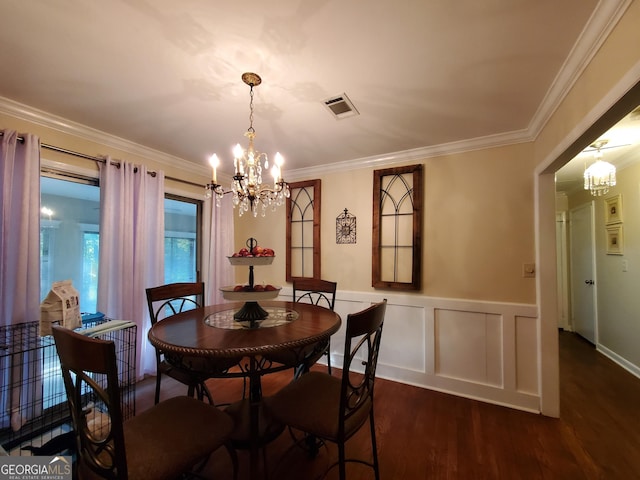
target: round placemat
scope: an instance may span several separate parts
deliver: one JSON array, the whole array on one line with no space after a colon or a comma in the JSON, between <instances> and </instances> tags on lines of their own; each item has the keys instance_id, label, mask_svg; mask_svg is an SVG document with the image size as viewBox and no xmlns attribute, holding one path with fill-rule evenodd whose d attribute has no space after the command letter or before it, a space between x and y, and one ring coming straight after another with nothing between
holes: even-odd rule
<instances>
[{"instance_id":1,"label":"round placemat","mask_svg":"<svg viewBox=\"0 0 640 480\"><path fill-rule=\"evenodd\" d=\"M233 309L216 312L206 317L204 321L206 325L216 328L227 329L244 329L267 328L274 327L287 324L297 319L299 314L296 311L277 307L262 307L269 313L265 319L248 321L235 319L234 315L237 311Z\"/></svg>"}]
</instances>

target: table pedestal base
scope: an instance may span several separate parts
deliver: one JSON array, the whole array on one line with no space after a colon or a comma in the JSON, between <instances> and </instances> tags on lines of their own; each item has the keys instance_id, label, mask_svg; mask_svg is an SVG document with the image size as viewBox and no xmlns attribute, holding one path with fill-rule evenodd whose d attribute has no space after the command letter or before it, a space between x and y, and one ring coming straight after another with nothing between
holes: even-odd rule
<instances>
[{"instance_id":1,"label":"table pedestal base","mask_svg":"<svg viewBox=\"0 0 640 480\"><path fill-rule=\"evenodd\" d=\"M239 311L234 314L234 319L244 321L249 321L262 320L266 318L269 314L266 310L261 307L256 301L247 301Z\"/></svg>"}]
</instances>

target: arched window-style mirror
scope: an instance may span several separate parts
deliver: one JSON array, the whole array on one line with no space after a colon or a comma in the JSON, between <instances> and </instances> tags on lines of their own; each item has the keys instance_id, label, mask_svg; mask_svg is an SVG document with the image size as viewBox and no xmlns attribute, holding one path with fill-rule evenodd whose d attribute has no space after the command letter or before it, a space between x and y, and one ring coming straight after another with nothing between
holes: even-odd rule
<instances>
[{"instance_id":1,"label":"arched window-style mirror","mask_svg":"<svg viewBox=\"0 0 640 480\"><path fill-rule=\"evenodd\" d=\"M421 289L422 246L421 242L423 193L422 165L412 165L374 171L373 202L373 240L372 263L372 287L405 290L417 290Z\"/></svg>"},{"instance_id":2,"label":"arched window-style mirror","mask_svg":"<svg viewBox=\"0 0 640 480\"><path fill-rule=\"evenodd\" d=\"M286 280L290 282L295 278L321 278L320 247L321 181L317 180L289 183L291 194L286 203L286 213L287 217L286 232L287 245L286 252Z\"/></svg>"}]
</instances>

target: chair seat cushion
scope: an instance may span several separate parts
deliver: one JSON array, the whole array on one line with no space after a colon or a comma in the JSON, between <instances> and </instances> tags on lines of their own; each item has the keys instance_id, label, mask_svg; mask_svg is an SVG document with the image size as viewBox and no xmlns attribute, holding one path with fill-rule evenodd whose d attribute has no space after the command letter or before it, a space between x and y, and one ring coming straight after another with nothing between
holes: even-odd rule
<instances>
[{"instance_id":1,"label":"chair seat cushion","mask_svg":"<svg viewBox=\"0 0 640 480\"><path fill-rule=\"evenodd\" d=\"M313 371L303 375L286 386L274 395L264 399L265 406L274 418L292 427L335 442L339 434L339 418L341 379L322 372ZM366 420L371 408L371 403L369 399L361 408L345 421L345 438L349 438Z\"/></svg>"},{"instance_id":2,"label":"chair seat cushion","mask_svg":"<svg viewBox=\"0 0 640 480\"><path fill-rule=\"evenodd\" d=\"M189 397L174 397L162 402L125 422L124 431L129 479L164 479L175 478L206 457L217 448L226 442L233 429L233 420L227 414L213 406Z\"/></svg>"}]
</instances>

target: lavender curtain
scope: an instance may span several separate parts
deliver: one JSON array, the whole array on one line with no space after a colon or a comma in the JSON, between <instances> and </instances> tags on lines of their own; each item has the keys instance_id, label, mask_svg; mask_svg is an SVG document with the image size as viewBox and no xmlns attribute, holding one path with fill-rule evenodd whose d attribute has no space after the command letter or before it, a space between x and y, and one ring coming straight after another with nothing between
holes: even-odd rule
<instances>
[{"instance_id":1,"label":"lavender curtain","mask_svg":"<svg viewBox=\"0 0 640 480\"><path fill-rule=\"evenodd\" d=\"M40 292L39 224L40 218L40 146L38 137L31 134L18 135L14 130L3 130L0 145L0 195L2 199L0 210L0 330L6 333L0 339L0 343L9 344L11 339L4 337L14 334L11 325L39 320ZM0 396L0 427L6 427L9 422L14 430L18 430L30 416L39 413L31 410L40 406L26 388L12 388ZM37 358L25 358L31 354L20 352L11 356L11 367L1 369L0 380L4 385L22 385L22 379L38 373L31 372L23 365L31 365L39 369Z\"/></svg>"},{"instance_id":2,"label":"lavender curtain","mask_svg":"<svg viewBox=\"0 0 640 480\"><path fill-rule=\"evenodd\" d=\"M230 194L221 199L220 207L216 206L215 198L213 197L205 201L203 212L203 223L204 239L202 275L206 290L205 295L207 304L221 303L223 299L219 287L234 284L234 272L226 257L233 253L233 215L234 211Z\"/></svg>"},{"instance_id":3,"label":"lavender curtain","mask_svg":"<svg viewBox=\"0 0 640 480\"><path fill-rule=\"evenodd\" d=\"M149 175L145 166L121 162L119 167L112 165L111 159L107 157L106 163L100 166L101 213L98 289L97 309L113 319L131 320L137 324L136 370L138 380L146 374L155 374L155 351L146 338L150 324L145 289L151 286L156 286L164 283L164 173L158 170L155 176Z\"/></svg>"}]
</instances>

